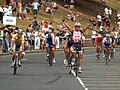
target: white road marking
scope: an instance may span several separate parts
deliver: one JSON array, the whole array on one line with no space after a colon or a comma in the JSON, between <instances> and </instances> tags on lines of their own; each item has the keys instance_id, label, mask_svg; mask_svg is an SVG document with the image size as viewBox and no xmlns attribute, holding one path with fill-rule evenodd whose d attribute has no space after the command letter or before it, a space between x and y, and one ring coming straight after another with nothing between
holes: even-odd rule
<instances>
[{"instance_id":1,"label":"white road marking","mask_svg":"<svg viewBox=\"0 0 120 90\"><path fill-rule=\"evenodd\" d=\"M76 77L75 73L72 69L71 71L76 78L82 86L84 89L84 90L88 90L88 89L83 82L80 77Z\"/></svg>"}]
</instances>

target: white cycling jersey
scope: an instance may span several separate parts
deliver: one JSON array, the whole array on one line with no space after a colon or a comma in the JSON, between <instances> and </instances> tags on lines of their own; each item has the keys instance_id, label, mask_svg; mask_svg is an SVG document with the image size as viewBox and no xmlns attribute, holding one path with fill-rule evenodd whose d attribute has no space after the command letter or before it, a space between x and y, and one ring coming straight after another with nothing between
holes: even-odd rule
<instances>
[{"instance_id":1,"label":"white cycling jersey","mask_svg":"<svg viewBox=\"0 0 120 90\"><path fill-rule=\"evenodd\" d=\"M72 36L74 43L80 42L82 39L82 33L79 31L73 31L73 38Z\"/></svg>"}]
</instances>

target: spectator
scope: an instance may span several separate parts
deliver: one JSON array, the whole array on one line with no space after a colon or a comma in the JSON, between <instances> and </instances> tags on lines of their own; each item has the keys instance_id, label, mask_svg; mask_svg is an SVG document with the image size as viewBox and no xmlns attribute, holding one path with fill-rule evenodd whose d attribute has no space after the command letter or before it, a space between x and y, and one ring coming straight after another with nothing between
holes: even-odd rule
<instances>
[{"instance_id":1,"label":"spectator","mask_svg":"<svg viewBox=\"0 0 120 90\"><path fill-rule=\"evenodd\" d=\"M96 35L96 31L92 31L91 37L92 39L92 44L95 48L95 41Z\"/></svg>"},{"instance_id":2,"label":"spectator","mask_svg":"<svg viewBox=\"0 0 120 90\"><path fill-rule=\"evenodd\" d=\"M19 19L22 19L22 1L20 0L18 3L18 15Z\"/></svg>"},{"instance_id":3,"label":"spectator","mask_svg":"<svg viewBox=\"0 0 120 90\"><path fill-rule=\"evenodd\" d=\"M104 10L105 13L104 14L105 18L109 18L109 9L106 7Z\"/></svg>"},{"instance_id":4,"label":"spectator","mask_svg":"<svg viewBox=\"0 0 120 90\"><path fill-rule=\"evenodd\" d=\"M116 29L114 26L113 31L114 32L113 35L115 39L115 45L117 45L118 41L118 37L119 33Z\"/></svg>"},{"instance_id":5,"label":"spectator","mask_svg":"<svg viewBox=\"0 0 120 90\"><path fill-rule=\"evenodd\" d=\"M3 8L1 4L0 5L0 21L2 21L3 17Z\"/></svg>"},{"instance_id":6,"label":"spectator","mask_svg":"<svg viewBox=\"0 0 120 90\"><path fill-rule=\"evenodd\" d=\"M14 0L12 4L12 15L15 16L16 16L16 7L17 9L16 1Z\"/></svg>"},{"instance_id":7,"label":"spectator","mask_svg":"<svg viewBox=\"0 0 120 90\"><path fill-rule=\"evenodd\" d=\"M63 0L63 6L62 4L63 7L68 9L69 8L68 1L69 0Z\"/></svg>"},{"instance_id":8,"label":"spectator","mask_svg":"<svg viewBox=\"0 0 120 90\"><path fill-rule=\"evenodd\" d=\"M49 0L46 0L46 7L50 6L49 5Z\"/></svg>"},{"instance_id":9,"label":"spectator","mask_svg":"<svg viewBox=\"0 0 120 90\"><path fill-rule=\"evenodd\" d=\"M37 24L38 26L38 17L34 17L34 19L32 23L32 27L34 28L35 31Z\"/></svg>"},{"instance_id":10,"label":"spectator","mask_svg":"<svg viewBox=\"0 0 120 90\"><path fill-rule=\"evenodd\" d=\"M54 9L58 9L57 3L56 2L52 2L52 8Z\"/></svg>"},{"instance_id":11,"label":"spectator","mask_svg":"<svg viewBox=\"0 0 120 90\"><path fill-rule=\"evenodd\" d=\"M76 21L76 17L72 12L71 17L71 21L75 22Z\"/></svg>"},{"instance_id":12,"label":"spectator","mask_svg":"<svg viewBox=\"0 0 120 90\"><path fill-rule=\"evenodd\" d=\"M74 1L75 0L70 0L70 9L74 9L74 3L75 5Z\"/></svg>"},{"instance_id":13,"label":"spectator","mask_svg":"<svg viewBox=\"0 0 120 90\"><path fill-rule=\"evenodd\" d=\"M73 12L69 11L67 15L67 20L71 20L71 13Z\"/></svg>"},{"instance_id":14,"label":"spectator","mask_svg":"<svg viewBox=\"0 0 120 90\"><path fill-rule=\"evenodd\" d=\"M67 19L70 20L74 22L76 21L76 17L70 10L67 15Z\"/></svg>"},{"instance_id":15,"label":"spectator","mask_svg":"<svg viewBox=\"0 0 120 90\"><path fill-rule=\"evenodd\" d=\"M109 19L111 19L112 13L112 9L110 8L108 9Z\"/></svg>"},{"instance_id":16,"label":"spectator","mask_svg":"<svg viewBox=\"0 0 120 90\"><path fill-rule=\"evenodd\" d=\"M27 8L24 7L23 10L22 17L24 20L29 19L27 16Z\"/></svg>"},{"instance_id":17,"label":"spectator","mask_svg":"<svg viewBox=\"0 0 120 90\"><path fill-rule=\"evenodd\" d=\"M46 33L47 32L49 28L48 27L48 22L41 22L43 23L42 30L43 31Z\"/></svg>"},{"instance_id":18,"label":"spectator","mask_svg":"<svg viewBox=\"0 0 120 90\"><path fill-rule=\"evenodd\" d=\"M92 24L93 25L93 29L96 29L96 18L92 16L89 20Z\"/></svg>"},{"instance_id":19,"label":"spectator","mask_svg":"<svg viewBox=\"0 0 120 90\"><path fill-rule=\"evenodd\" d=\"M52 9L48 6L47 5L46 12L47 13L48 13L52 15L53 15Z\"/></svg>"},{"instance_id":20,"label":"spectator","mask_svg":"<svg viewBox=\"0 0 120 90\"><path fill-rule=\"evenodd\" d=\"M40 28L38 31L38 34L40 38L40 49L43 50L44 49L43 45L44 47L43 43L44 37L44 33Z\"/></svg>"},{"instance_id":21,"label":"spectator","mask_svg":"<svg viewBox=\"0 0 120 90\"><path fill-rule=\"evenodd\" d=\"M38 8L40 5L36 0L32 3L34 16L35 18L37 16Z\"/></svg>"},{"instance_id":22,"label":"spectator","mask_svg":"<svg viewBox=\"0 0 120 90\"><path fill-rule=\"evenodd\" d=\"M45 10L45 8L43 3L41 3L40 11L41 10L43 13Z\"/></svg>"},{"instance_id":23,"label":"spectator","mask_svg":"<svg viewBox=\"0 0 120 90\"><path fill-rule=\"evenodd\" d=\"M3 40L3 30L1 28L0 33L0 54L2 52Z\"/></svg>"},{"instance_id":24,"label":"spectator","mask_svg":"<svg viewBox=\"0 0 120 90\"><path fill-rule=\"evenodd\" d=\"M98 26L99 28L102 24L102 17L100 13L97 15L97 18Z\"/></svg>"}]
</instances>

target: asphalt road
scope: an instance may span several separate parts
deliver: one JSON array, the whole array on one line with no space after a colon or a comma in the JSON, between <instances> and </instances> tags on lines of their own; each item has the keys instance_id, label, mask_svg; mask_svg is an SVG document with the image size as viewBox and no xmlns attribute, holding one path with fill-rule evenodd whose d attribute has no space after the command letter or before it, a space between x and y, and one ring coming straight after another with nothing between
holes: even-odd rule
<instances>
[{"instance_id":1,"label":"asphalt road","mask_svg":"<svg viewBox=\"0 0 120 90\"><path fill-rule=\"evenodd\" d=\"M0 90L120 90L120 57L119 48L116 52L114 58L109 63L109 65L105 65L105 61L103 57L101 56L100 60L97 60L95 55L95 51L93 49L89 49L91 50L86 51L82 61L83 61L82 65L83 71L77 78L73 75L69 75L68 73L69 71L65 66L63 63L64 56L62 51L56 52L56 60L57 60L56 64L53 64L53 67L50 67L45 59L45 53L28 54L23 58L27 59L23 61L22 66L22 67L18 69L17 74L18 75L12 75L14 69L10 68L11 60L11 56L4 56L0 57Z\"/></svg>"}]
</instances>

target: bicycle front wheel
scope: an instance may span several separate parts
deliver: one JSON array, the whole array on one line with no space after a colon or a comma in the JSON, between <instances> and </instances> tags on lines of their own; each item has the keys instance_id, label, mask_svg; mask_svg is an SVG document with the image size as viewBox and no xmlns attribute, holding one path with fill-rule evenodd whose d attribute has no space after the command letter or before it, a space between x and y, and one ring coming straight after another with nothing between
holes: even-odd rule
<instances>
[{"instance_id":1,"label":"bicycle front wheel","mask_svg":"<svg viewBox=\"0 0 120 90\"><path fill-rule=\"evenodd\" d=\"M17 63L15 59L14 69L13 74L14 75L16 75L17 69Z\"/></svg>"},{"instance_id":2,"label":"bicycle front wheel","mask_svg":"<svg viewBox=\"0 0 120 90\"><path fill-rule=\"evenodd\" d=\"M52 51L50 47L49 54L49 65L52 66L52 61L53 63L52 58Z\"/></svg>"}]
</instances>

